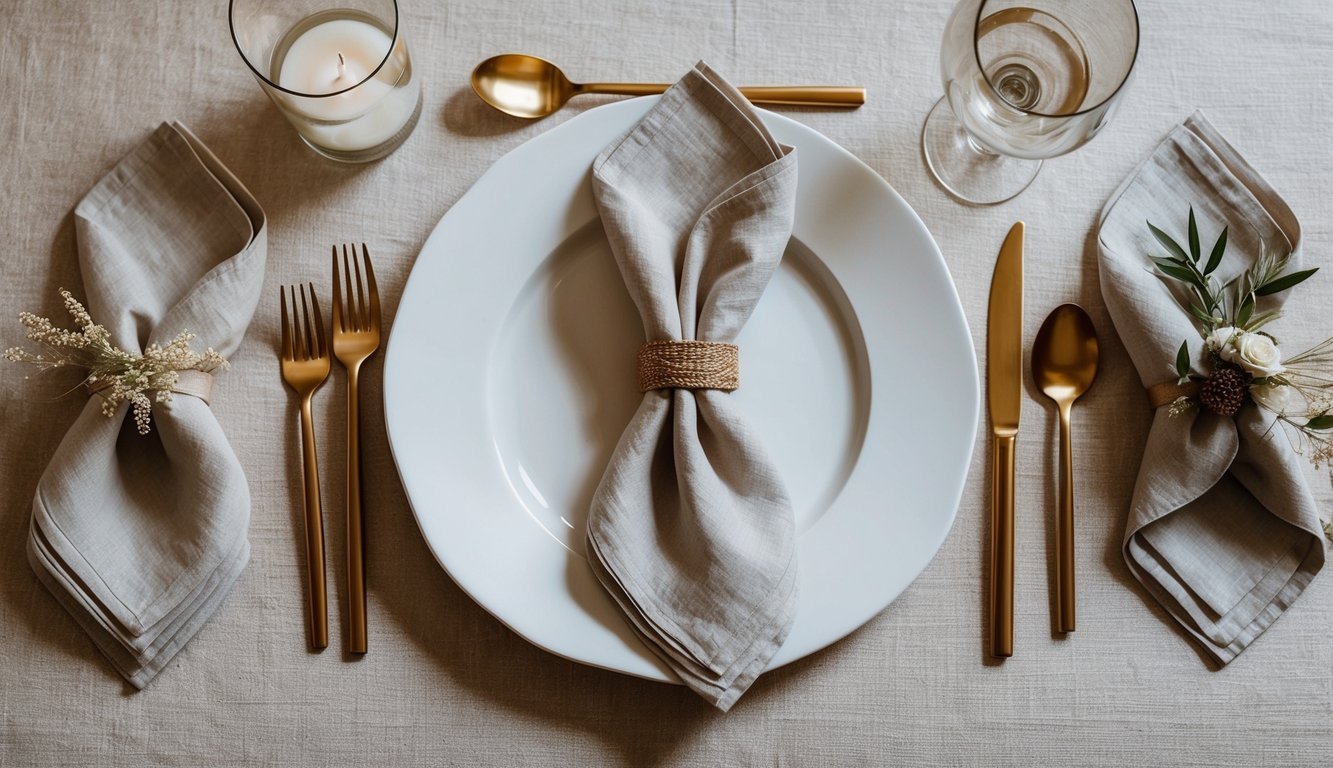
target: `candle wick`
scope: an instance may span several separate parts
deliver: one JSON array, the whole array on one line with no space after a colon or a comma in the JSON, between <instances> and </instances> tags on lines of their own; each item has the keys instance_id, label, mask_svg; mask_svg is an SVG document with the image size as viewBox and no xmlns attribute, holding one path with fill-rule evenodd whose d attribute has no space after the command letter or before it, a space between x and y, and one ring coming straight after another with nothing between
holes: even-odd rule
<instances>
[{"instance_id":1,"label":"candle wick","mask_svg":"<svg viewBox=\"0 0 1333 768\"><path fill-rule=\"evenodd\" d=\"M337 79L342 79L345 75L346 71L345 66L345 60L342 53L338 51L337 55L338 59L337 74Z\"/></svg>"}]
</instances>

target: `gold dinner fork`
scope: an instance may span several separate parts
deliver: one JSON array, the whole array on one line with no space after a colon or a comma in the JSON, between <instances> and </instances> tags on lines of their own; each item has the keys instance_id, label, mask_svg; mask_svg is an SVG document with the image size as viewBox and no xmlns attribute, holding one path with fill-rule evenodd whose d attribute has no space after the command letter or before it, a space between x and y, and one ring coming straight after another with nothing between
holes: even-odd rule
<instances>
[{"instance_id":1,"label":"gold dinner fork","mask_svg":"<svg viewBox=\"0 0 1333 768\"><path fill-rule=\"evenodd\" d=\"M313 394L326 380L330 372L331 364L325 329L313 285L310 284L308 304L305 284L300 287L300 303L298 307L295 286L280 287L281 325L281 371L284 381L301 399L300 411L303 446L303 459L305 522L309 592L309 627L312 647L318 651L328 646L327 600L325 576L324 542L316 451L311 407ZM288 311L288 291L291 296L291 323Z\"/></svg>"},{"instance_id":2,"label":"gold dinner fork","mask_svg":"<svg viewBox=\"0 0 1333 768\"><path fill-rule=\"evenodd\" d=\"M359 409L359 372L361 364L377 350L380 344L380 302L367 246L361 243L362 255L358 262L355 245L343 245L341 278L337 245L332 249L333 301L333 353L347 370L347 471L346 499L348 583L349 653L367 652L366 590L360 460Z\"/></svg>"}]
</instances>

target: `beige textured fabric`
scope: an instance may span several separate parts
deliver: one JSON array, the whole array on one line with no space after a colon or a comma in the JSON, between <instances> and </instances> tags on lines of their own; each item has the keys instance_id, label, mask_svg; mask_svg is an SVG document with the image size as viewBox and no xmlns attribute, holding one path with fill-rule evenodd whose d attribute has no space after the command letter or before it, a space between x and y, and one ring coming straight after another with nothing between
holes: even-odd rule
<instances>
[{"instance_id":1,"label":"beige textured fabric","mask_svg":"<svg viewBox=\"0 0 1333 768\"><path fill-rule=\"evenodd\" d=\"M1333 35L1327 4L1316 0L1144 0L1139 71L1111 125L1085 148L1048 162L1030 189L1008 204L978 210L953 203L926 174L918 143L922 119L941 94L937 50L951 0L627 0L402 0L405 29L426 99L418 128L397 153L370 167L344 168L313 157L257 87L229 41L225 2L9 0L0 3L0 180L0 346L19 338L17 311L61 312L57 287L82 287L71 210L95 183L164 120L182 119L252 191L268 215L269 255L260 304L228 371L217 378L212 407L246 474L252 494L251 560L220 610L147 689L133 695L79 627L36 580L24 557L33 490L57 445L85 403L15 365L0 363L0 765L88 766L626 766L1198 766L1243 768L1320 765L1333 747L1333 577L1324 572L1253 647L1219 672L1200 662L1199 648L1132 575L1121 554L1127 515L1151 420L1141 381L1105 310L1098 283L1095 224L1110 195L1197 106L1271 182L1301 221L1306 264L1326 269L1301 287L1282 322L1282 343L1300 349L1333 331L1333 154L1328 151ZM1015 219L1028 222L1024 339L1030 343L1049 309L1070 300L1087 307L1101 335L1103 371L1075 411L1079 626L1069 639L1052 637L1050 616L1057 439L1053 409L1028 383L1017 450L1015 657L995 666L983 658L990 440L980 433L955 523L934 560L886 612L827 650L761 677L729 712L721 715L687 689L633 679L559 659L521 640L455 587L424 545L397 479L383 429L379 355L362 368L365 508L369 529L369 655L352 663L342 657L344 377L338 369L314 400L328 540L332 648L316 656L305 650L300 455L294 398L278 379L277 286L307 279L327 287L329 245L350 240L370 245L390 326L408 269L437 220L501 154L605 99L582 97L540 123L514 121L478 105L466 77L479 60L513 49L555 60L576 80L669 81L703 58L737 84L852 83L868 86L869 103L855 112L783 111L828 135L885 177L922 216L952 272L984 371L987 297L996 250ZM1328 474L1302 466L1321 511L1333 508Z\"/></svg>"},{"instance_id":2,"label":"beige textured fabric","mask_svg":"<svg viewBox=\"0 0 1333 768\"><path fill-rule=\"evenodd\" d=\"M745 692L781 646L791 626L797 600L794 514L787 491L759 441L726 391L679 389L649 390L626 428L593 497L588 522L589 563L642 639L698 694L725 712ZM593 165L593 188L602 222L630 295L639 309L647 339L730 343L737 337L762 295L791 236L797 180L797 153L775 141L743 96L702 62L675 84L635 127L600 154Z\"/></svg>"},{"instance_id":3,"label":"beige textured fabric","mask_svg":"<svg viewBox=\"0 0 1333 768\"><path fill-rule=\"evenodd\" d=\"M148 683L216 611L248 559L249 492L244 473L205 398L186 396L153 405L151 433L138 435L123 403L116 418L106 418L99 398L91 395L40 479L34 500L27 555L36 575L83 626L119 672L136 688ZM100 181L75 209L84 302L90 315L109 330L112 344L133 354L152 344L165 345L184 329L197 334L196 343L228 356L236 350L258 302L266 251L263 213L248 192L185 127L165 123Z\"/></svg>"},{"instance_id":4,"label":"beige textured fabric","mask_svg":"<svg viewBox=\"0 0 1333 768\"><path fill-rule=\"evenodd\" d=\"M1218 662L1229 663L1293 603L1325 563L1325 543L1319 514L1288 436L1270 413L1251 404L1229 419L1200 408L1174 418L1165 407L1156 410L1136 485L1125 540L1125 557L1133 573ZM1224 283L1241 274L1259 257L1261 240L1291 256L1290 270L1301 269L1300 227L1288 205L1202 115L1196 114L1173 132L1109 200L1098 231L1101 285L1108 310L1146 388L1170 379L1176 351L1183 340L1191 346L1196 374L1202 374L1202 341L1177 292L1153 270L1144 269L1149 254L1160 253L1145 222L1150 221L1185 243L1182 224L1191 208L1208 240L1228 226L1227 252L1215 276ZM1275 310L1300 293L1299 289L1260 299L1256 312ZM1281 334L1281 321L1268 328Z\"/></svg>"}]
</instances>

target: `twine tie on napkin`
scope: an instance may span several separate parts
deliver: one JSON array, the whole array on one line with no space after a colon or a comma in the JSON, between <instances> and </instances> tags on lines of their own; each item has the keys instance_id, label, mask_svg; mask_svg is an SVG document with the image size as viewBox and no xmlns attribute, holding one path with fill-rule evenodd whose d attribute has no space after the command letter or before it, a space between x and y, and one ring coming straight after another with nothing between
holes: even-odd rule
<instances>
[{"instance_id":1,"label":"twine tie on napkin","mask_svg":"<svg viewBox=\"0 0 1333 768\"><path fill-rule=\"evenodd\" d=\"M1234 416L1222 416L1200 407L1179 414L1162 407L1187 392L1160 386L1183 339L1201 339L1194 320L1168 286L1151 269L1149 258L1158 249L1144 222L1192 206L1201 226L1219 230L1229 223L1229 252L1242 254L1238 264L1218 270L1217 280L1226 283L1226 269L1244 269L1259 256L1261 240L1290 253L1292 270L1299 265L1300 225L1286 203L1202 115L1196 114L1168 135L1146 162L1113 194L1102 214L1098 235L1101 290L1111 317L1156 408L1131 502L1122 551L1131 572L1205 651L1223 665L1235 658L1288 608L1325 564L1325 549L1317 509L1296 456L1269 413L1252 404L1243 405ZM1283 295L1264 296L1258 311L1277 308ZM1191 375L1201 379L1198 358Z\"/></svg>"},{"instance_id":2,"label":"twine tie on napkin","mask_svg":"<svg viewBox=\"0 0 1333 768\"><path fill-rule=\"evenodd\" d=\"M640 353L641 404L621 438L594 495L588 520L588 562L640 638L692 689L720 709L728 709L762 671L787 637L796 607L795 524L788 493L729 392L738 385L738 349L732 344L764 291L785 250L793 226L796 183L796 153L775 141L749 103L718 75L701 63L664 94L639 124L605 150L593 164L593 190L610 245L649 340Z\"/></svg>"},{"instance_id":3,"label":"twine tie on napkin","mask_svg":"<svg viewBox=\"0 0 1333 768\"><path fill-rule=\"evenodd\" d=\"M92 396L63 439L37 485L29 530L28 559L38 578L79 623L122 676L141 689L193 638L221 604L248 561L249 490L241 466L209 405L211 375L197 371L180 371L177 389L192 397L170 398L152 405L153 431L142 436L125 429L129 404L122 403L112 419L103 414L104 398ZM189 327L224 357L236 351L257 304L264 273L266 241L265 215L249 192L187 128L166 123L116 165L80 202L74 211L80 268L89 314L108 330L112 344L133 356Z\"/></svg>"},{"instance_id":4,"label":"twine tie on napkin","mask_svg":"<svg viewBox=\"0 0 1333 768\"><path fill-rule=\"evenodd\" d=\"M660 340L644 343L638 354L638 377L640 393L660 389L712 389L732 391L739 387L739 349L737 345L713 342L670 340Z\"/></svg>"}]
</instances>

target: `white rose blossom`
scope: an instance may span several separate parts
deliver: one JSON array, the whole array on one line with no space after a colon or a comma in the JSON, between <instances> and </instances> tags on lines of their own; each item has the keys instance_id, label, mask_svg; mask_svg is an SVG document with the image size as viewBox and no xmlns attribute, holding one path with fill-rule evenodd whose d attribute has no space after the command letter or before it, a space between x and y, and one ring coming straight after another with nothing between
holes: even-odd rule
<instances>
[{"instance_id":1,"label":"white rose blossom","mask_svg":"<svg viewBox=\"0 0 1333 768\"><path fill-rule=\"evenodd\" d=\"M1270 337L1260 333L1241 333L1235 342L1235 357L1231 359L1257 378L1264 378L1282 373L1286 369L1281 363L1281 354L1276 343Z\"/></svg>"}]
</instances>

